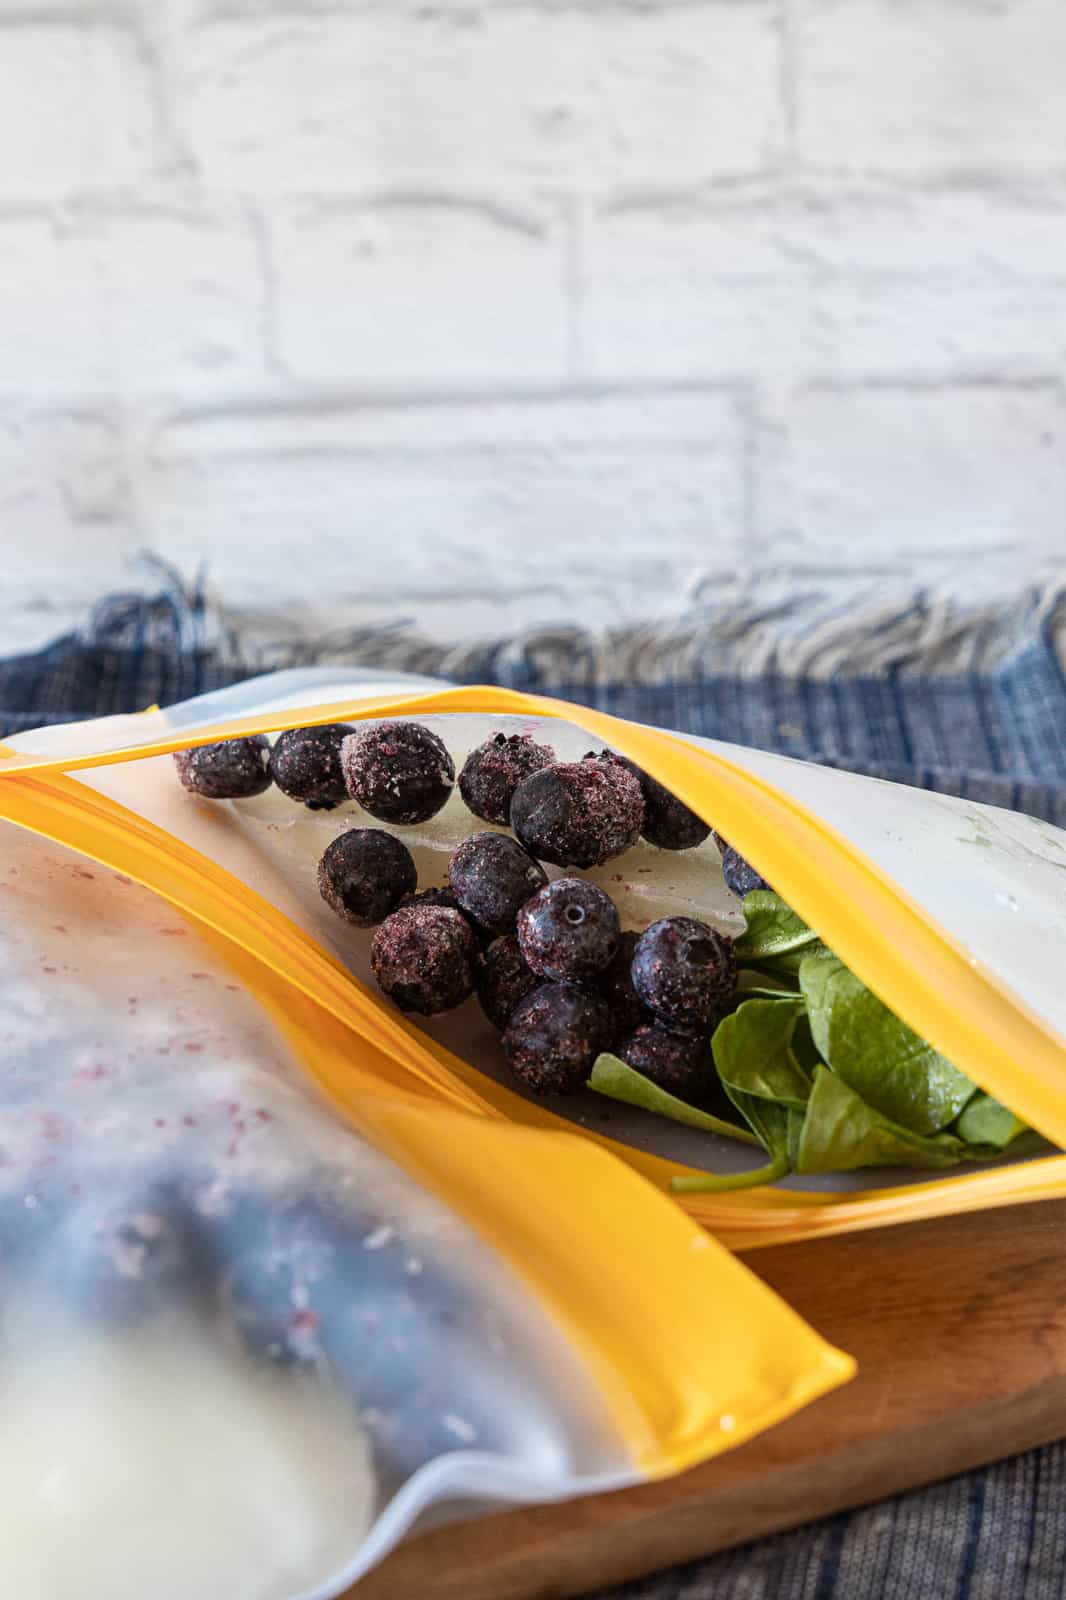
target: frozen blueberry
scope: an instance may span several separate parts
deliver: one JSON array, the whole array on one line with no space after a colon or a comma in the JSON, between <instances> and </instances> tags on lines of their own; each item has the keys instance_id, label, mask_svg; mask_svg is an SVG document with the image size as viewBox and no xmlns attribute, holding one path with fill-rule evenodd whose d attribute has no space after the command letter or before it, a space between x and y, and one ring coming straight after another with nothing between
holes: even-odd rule
<instances>
[{"instance_id":1,"label":"frozen blueberry","mask_svg":"<svg viewBox=\"0 0 1066 1600\"><path fill-rule=\"evenodd\" d=\"M748 893L758 889L764 890L770 888L767 883L756 871L732 846L726 845L722 854L722 870L726 886L742 900Z\"/></svg>"},{"instance_id":2,"label":"frozen blueberry","mask_svg":"<svg viewBox=\"0 0 1066 1600\"><path fill-rule=\"evenodd\" d=\"M560 865L586 868L603 863L637 843L643 819L643 800L639 781L620 764L593 759L574 763L557 763L532 774L517 787L511 803L511 825L523 845L539 859Z\"/></svg>"},{"instance_id":3,"label":"frozen blueberry","mask_svg":"<svg viewBox=\"0 0 1066 1600\"><path fill-rule=\"evenodd\" d=\"M670 1094L698 1105L708 1099L717 1081L707 1034L692 1035L670 1032L657 1025L645 1025L639 1027L616 1046L616 1054L636 1071Z\"/></svg>"},{"instance_id":4,"label":"frozen blueberry","mask_svg":"<svg viewBox=\"0 0 1066 1600\"><path fill-rule=\"evenodd\" d=\"M205 798L218 800L250 797L264 792L271 784L269 741L262 735L246 737L202 745L195 748L174 752L174 760L181 783L189 792Z\"/></svg>"},{"instance_id":5,"label":"frozen blueberry","mask_svg":"<svg viewBox=\"0 0 1066 1600\"><path fill-rule=\"evenodd\" d=\"M289 798L304 803L310 810L331 809L348 799L340 757L341 741L355 731L349 724L328 724L323 726L287 730L280 734L271 751L270 773L278 788Z\"/></svg>"},{"instance_id":6,"label":"frozen blueberry","mask_svg":"<svg viewBox=\"0 0 1066 1600\"><path fill-rule=\"evenodd\" d=\"M685 917L669 917L653 923L637 940L632 965L633 984L639 996L659 1020L668 1027L691 1032L705 1031L725 1012L735 995L737 968L733 940L697 920Z\"/></svg>"},{"instance_id":7,"label":"frozen blueberry","mask_svg":"<svg viewBox=\"0 0 1066 1600\"><path fill-rule=\"evenodd\" d=\"M517 938L513 935L505 935L494 940L483 954L478 975L477 990L479 1002L488 1020L501 1031L505 1028L516 1006L541 981L523 958Z\"/></svg>"},{"instance_id":8,"label":"frozen blueberry","mask_svg":"<svg viewBox=\"0 0 1066 1600\"><path fill-rule=\"evenodd\" d=\"M426 821L441 809L453 791L455 772L450 755L438 736L420 724L408 722L388 722L361 729L345 738L341 747L341 761L348 793L371 815L394 824L413 825Z\"/></svg>"},{"instance_id":9,"label":"frozen blueberry","mask_svg":"<svg viewBox=\"0 0 1066 1600\"><path fill-rule=\"evenodd\" d=\"M442 907L456 911L463 915L473 932L480 949L485 949L495 936L490 931L482 927L464 911L453 891L447 886L429 888L405 895L399 902L399 907L425 905Z\"/></svg>"},{"instance_id":10,"label":"frozen blueberry","mask_svg":"<svg viewBox=\"0 0 1066 1600\"><path fill-rule=\"evenodd\" d=\"M687 850L700 845L712 831L705 823L661 784L627 758L609 750L588 753L584 759L616 762L630 772L640 783L644 804L644 820L640 833L649 843L666 850Z\"/></svg>"},{"instance_id":11,"label":"frozen blueberry","mask_svg":"<svg viewBox=\"0 0 1066 1600\"><path fill-rule=\"evenodd\" d=\"M542 977L557 981L590 979L608 967L620 942L619 918L614 903L603 890L581 878L565 877L548 884L523 905L517 916L517 936L522 953L530 967Z\"/></svg>"},{"instance_id":12,"label":"frozen blueberry","mask_svg":"<svg viewBox=\"0 0 1066 1600\"><path fill-rule=\"evenodd\" d=\"M414 890L417 882L416 866L408 848L396 837L382 829L354 828L339 835L327 847L318 864L317 882L322 898L343 919L357 926L366 927L379 923L394 910L404 896Z\"/></svg>"},{"instance_id":13,"label":"frozen blueberry","mask_svg":"<svg viewBox=\"0 0 1066 1600\"><path fill-rule=\"evenodd\" d=\"M609 1045L610 1029L605 1003L599 995L572 982L543 984L530 993L516 1005L503 1036L503 1046L512 1073L527 1088L538 1094L562 1094L574 1092L585 1084L597 1055Z\"/></svg>"},{"instance_id":14,"label":"frozen blueberry","mask_svg":"<svg viewBox=\"0 0 1066 1600\"><path fill-rule=\"evenodd\" d=\"M504 834L486 832L473 835L460 844L450 859L448 873L450 886L462 909L484 927L500 935L513 931L519 908L548 881L544 870L515 840Z\"/></svg>"},{"instance_id":15,"label":"frozen blueberry","mask_svg":"<svg viewBox=\"0 0 1066 1600\"><path fill-rule=\"evenodd\" d=\"M396 910L378 928L371 946L371 967L380 986L401 1010L431 1017L460 1005L475 989L477 946L469 924L460 913L441 907L422 905Z\"/></svg>"},{"instance_id":16,"label":"frozen blueberry","mask_svg":"<svg viewBox=\"0 0 1066 1600\"><path fill-rule=\"evenodd\" d=\"M627 1036L640 1025L649 1021L651 1015L633 986L631 967L633 955L639 935L634 930L621 933L618 946L610 964L596 979L596 988L606 1002L610 1016L612 1036L615 1040Z\"/></svg>"},{"instance_id":17,"label":"frozen blueberry","mask_svg":"<svg viewBox=\"0 0 1066 1600\"><path fill-rule=\"evenodd\" d=\"M511 800L517 785L532 773L556 762L555 754L550 746L535 743L529 735L498 732L469 754L459 776L458 784L463 800L475 815L487 821L503 825L509 822Z\"/></svg>"}]
</instances>

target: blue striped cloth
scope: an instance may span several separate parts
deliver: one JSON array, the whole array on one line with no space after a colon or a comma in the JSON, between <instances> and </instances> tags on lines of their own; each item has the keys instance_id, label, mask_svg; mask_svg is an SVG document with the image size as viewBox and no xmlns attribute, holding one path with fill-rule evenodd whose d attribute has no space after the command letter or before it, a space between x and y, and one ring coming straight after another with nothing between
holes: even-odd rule
<instances>
[{"instance_id":1,"label":"blue striped cloth","mask_svg":"<svg viewBox=\"0 0 1066 1600\"><path fill-rule=\"evenodd\" d=\"M820 761L1024 811L1066 827L1066 680L1054 647L1046 607L1033 609L1033 626L1004 633L1008 644L977 670L842 672L822 678L724 670L720 651L712 669L657 673L654 682L611 681L600 657L592 671L577 645L547 655L508 644L465 651L457 677L561 695L623 716ZM1059 1600L1066 1592L1066 1443L1045 1448L920 1491L611 1591L610 1600L922 1600ZM108 597L85 630L33 653L0 662L0 734L52 721L71 720L177 701L263 669L263 657L242 659L241 644L212 621L201 595L167 583L159 594ZM420 655L399 663L383 634L381 665L435 669ZM362 639L358 662L373 666L375 656Z\"/></svg>"}]
</instances>

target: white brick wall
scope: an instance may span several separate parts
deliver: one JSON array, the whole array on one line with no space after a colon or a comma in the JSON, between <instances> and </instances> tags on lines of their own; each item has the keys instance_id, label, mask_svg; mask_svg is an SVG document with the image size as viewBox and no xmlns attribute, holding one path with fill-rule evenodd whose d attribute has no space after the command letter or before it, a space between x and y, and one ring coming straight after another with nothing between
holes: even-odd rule
<instances>
[{"instance_id":1,"label":"white brick wall","mask_svg":"<svg viewBox=\"0 0 1066 1600\"><path fill-rule=\"evenodd\" d=\"M190 568L205 557L230 600L260 607L284 595L331 620L416 617L437 633L502 632L526 619L609 620L677 609L737 566L813 571L837 564L895 574L1004 566L1016 577L1066 558L1066 15L1056 0L337 0L0 0L0 538L9 639L47 626L118 577L127 554L148 546Z\"/></svg>"}]
</instances>

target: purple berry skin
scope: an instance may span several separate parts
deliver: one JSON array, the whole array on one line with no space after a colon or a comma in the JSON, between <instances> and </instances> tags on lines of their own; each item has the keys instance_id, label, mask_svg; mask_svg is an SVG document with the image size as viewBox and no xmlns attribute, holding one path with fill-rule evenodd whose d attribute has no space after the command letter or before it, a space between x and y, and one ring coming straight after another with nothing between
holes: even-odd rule
<instances>
[{"instance_id":1,"label":"purple berry skin","mask_svg":"<svg viewBox=\"0 0 1066 1600\"><path fill-rule=\"evenodd\" d=\"M548 881L543 869L513 838L503 834L485 832L470 836L457 847L449 862L449 884L462 909L484 927L497 934L513 932L518 909Z\"/></svg>"},{"instance_id":2,"label":"purple berry skin","mask_svg":"<svg viewBox=\"0 0 1066 1600\"><path fill-rule=\"evenodd\" d=\"M282 793L314 810L333 809L348 798L340 758L340 748L344 738L355 731L350 724L328 724L321 726L288 730L280 734L271 751L270 768L272 778Z\"/></svg>"},{"instance_id":3,"label":"purple berry skin","mask_svg":"<svg viewBox=\"0 0 1066 1600\"><path fill-rule=\"evenodd\" d=\"M271 784L269 741L262 735L222 741L174 752L174 760L180 781L188 791L200 797L215 800L245 798L263 793Z\"/></svg>"},{"instance_id":4,"label":"purple berry skin","mask_svg":"<svg viewBox=\"0 0 1066 1600\"><path fill-rule=\"evenodd\" d=\"M654 1025L645 1024L637 1028L616 1046L616 1054L631 1067L669 1094L693 1104L705 1103L712 1095L718 1081L707 1035L678 1034Z\"/></svg>"},{"instance_id":5,"label":"purple berry skin","mask_svg":"<svg viewBox=\"0 0 1066 1600\"><path fill-rule=\"evenodd\" d=\"M494 940L483 953L478 975L477 990L479 1002L488 1020L500 1031L505 1029L516 1006L541 981L528 965L522 955L517 938L513 935L505 935Z\"/></svg>"},{"instance_id":6,"label":"purple berry skin","mask_svg":"<svg viewBox=\"0 0 1066 1600\"><path fill-rule=\"evenodd\" d=\"M722 869L725 882L730 891L741 899L754 890L765 890L770 887L764 878L731 846L726 845L722 854Z\"/></svg>"},{"instance_id":7,"label":"purple berry skin","mask_svg":"<svg viewBox=\"0 0 1066 1600\"><path fill-rule=\"evenodd\" d=\"M641 833L645 840L661 849L677 851L695 848L706 840L712 829L665 787L627 758L609 750L588 753L583 759L616 762L630 772L640 783L644 802L644 818Z\"/></svg>"},{"instance_id":8,"label":"purple berry skin","mask_svg":"<svg viewBox=\"0 0 1066 1600\"><path fill-rule=\"evenodd\" d=\"M395 910L378 928L371 946L371 966L380 987L402 1011L431 1016L456 1008L475 990L477 945L467 920L459 913L443 907L422 905Z\"/></svg>"},{"instance_id":9,"label":"purple berry skin","mask_svg":"<svg viewBox=\"0 0 1066 1600\"><path fill-rule=\"evenodd\" d=\"M383 921L417 885L416 865L406 846L395 836L381 829L353 828L336 837L325 850L318 864L317 881L323 900L344 920L358 927L368 927Z\"/></svg>"},{"instance_id":10,"label":"purple berry skin","mask_svg":"<svg viewBox=\"0 0 1066 1600\"><path fill-rule=\"evenodd\" d=\"M639 782L620 763L588 760L574 763L556 763L531 775L518 786L512 799L510 818L512 828L523 845L537 858L562 866L591 867L616 857L638 841L645 808Z\"/></svg>"},{"instance_id":11,"label":"purple berry skin","mask_svg":"<svg viewBox=\"0 0 1066 1600\"><path fill-rule=\"evenodd\" d=\"M572 1093L585 1085L597 1055L607 1047L611 1035L605 1002L594 992L569 982L542 984L520 1001L513 1011L503 1037L503 1048L512 1073L526 1088L539 1095Z\"/></svg>"},{"instance_id":12,"label":"purple berry skin","mask_svg":"<svg viewBox=\"0 0 1066 1600\"><path fill-rule=\"evenodd\" d=\"M592 979L609 965L620 943L619 917L613 902L603 890L581 878L565 877L548 884L522 906L517 917L517 937L523 956L532 969L543 978L555 981Z\"/></svg>"},{"instance_id":13,"label":"purple berry skin","mask_svg":"<svg viewBox=\"0 0 1066 1600\"><path fill-rule=\"evenodd\" d=\"M619 943L611 963L595 980L595 986L607 1004L610 1017L613 1042L626 1037L639 1026L651 1021L651 1013L640 998L633 985L631 969L632 960L639 934L632 930L621 933Z\"/></svg>"},{"instance_id":14,"label":"purple berry skin","mask_svg":"<svg viewBox=\"0 0 1066 1600\"><path fill-rule=\"evenodd\" d=\"M557 757L550 746L538 744L528 735L498 732L469 754L459 775L458 784L462 798L473 814L484 820L501 825L508 825L512 797L518 785L534 772L554 763Z\"/></svg>"},{"instance_id":15,"label":"purple berry skin","mask_svg":"<svg viewBox=\"0 0 1066 1600\"><path fill-rule=\"evenodd\" d=\"M487 930L483 928L464 912L452 890L446 886L429 888L405 895L399 902L399 907L424 905L441 907L459 912L467 921L480 948L484 949L492 941L493 935Z\"/></svg>"},{"instance_id":16,"label":"purple berry skin","mask_svg":"<svg viewBox=\"0 0 1066 1600\"><path fill-rule=\"evenodd\" d=\"M398 825L416 825L435 815L446 804L454 785L454 765L442 741L430 730L414 722L388 722L361 729L342 740L341 761L348 794L375 818Z\"/></svg>"},{"instance_id":17,"label":"purple berry skin","mask_svg":"<svg viewBox=\"0 0 1066 1600\"><path fill-rule=\"evenodd\" d=\"M733 940L697 920L685 917L669 917L653 923L638 939L631 967L635 990L657 1019L668 1028L685 1032L706 1032L730 1007L736 992L737 966Z\"/></svg>"}]
</instances>

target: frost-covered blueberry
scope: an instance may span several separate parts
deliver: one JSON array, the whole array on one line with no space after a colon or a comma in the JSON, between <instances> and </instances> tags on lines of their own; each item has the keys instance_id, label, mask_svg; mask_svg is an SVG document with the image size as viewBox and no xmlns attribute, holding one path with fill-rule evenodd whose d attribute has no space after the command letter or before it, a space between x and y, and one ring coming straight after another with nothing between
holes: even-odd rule
<instances>
[{"instance_id":1,"label":"frost-covered blueberry","mask_svg":"<svg viewBox=\"0 0 1066 1600\"><path fill-rule=\"evenodd\" d=\"M174 760L181 783L189 792L204 798L218 800L250 797L264 792L271 784L269 741L262 734L207 744L190 749L174 752Z\"/></svg>"},{"instance_id":2,"label":"frost-covered blueberry","mask_svg":"<svg viewBox=\"0 0 1066 1600\"><path fill-rule=\"evenodd\" d=\"M717 1082L707 1034L679 1034L655 1025L640 1025L616 1046L616 1054L631 1067L667 1092L683 1100L698 1104L707 1099Z\"/></svg>"},{"instance_id":3,"label":"frost-covered blueberry","mask_svg":"<svg viewBox=\"0 0 1066 1600\"><path fill-rule=\"evenodd\" d=\"M538 1094L563 1094L575 1091L585 1085L597 1055L608 1046L610 1031L605 1003L599 995L576 984L567 982L543 984L517 1003L503 1036L503 1047L512 1073L524 1086Z\"/></svg>"},{"instance_id":4,"label":"frost-covered blueberry","mask_svg":"<svg viewBox=\"0 0 1066 1600\"><path fill-rule=\"evenodd\" d=\"M443 807L452 792L455 775L453 762L440 737L422 725L411 722L387 722L361 729L345 738L341 747L341 762L348 794L373 816L398 825L414 825L429 819Z\"/></svg>"},{"instance_id":5,"label":"frost-covered blueberry","mask_svg":"<svg viewBox=\"0 0 1066 1600\"><path fill-rule=\"evenodd\" d=\"M728 888L741 899L754 890L764 890L770 888L766 881L732 846L726 845L722 853L722 869L725 882Z\"/></svg>"},{"instance_id":6,"label":"frost-covered blueberry","mask_svg":"<svg viewBox=\"0 0 1066 1600\"><path fill-rule=\"evenodd\" d=\"M539 859L563 866L592 867L615 857L637 842L643 819L643 799L639 782L619 763L593 760L547 766L524 780L515 791L511 806L510 823L522 844Z\"/></svg>"},{"instance_id":7,"label":"frost-covered blueberry","mask_svg":"<svg viewBox=\"0 0 1066 1600\"><path fill-rule=\"evenodd\" d=\"M482 927L464 911L452 890L446 886L429 888L405 895L399 902L399 907L426 905L441 907L459 912L467 921L480 948L484 949L492 940L494 936L490 931Z\"/></svg>"},{"instance_id":8,"label":"frost-covered blueberry","mask_svg":"<svg viewBox=\"0 0 1066 1600\"><path fill-rule=\"evenodd\" d=\"M355 731L349 724L327 724L322 726L287 730L280 734L271 751L270 772L277 787L288 797L304 804L311 810L332 809L348 798L340 757L342 740Z\"/></svg>"},{"instance_id":9,"label":"frost-covered blueberry","mask_svg":"<svg viewBox=\"0 0 1066 1600\"><path fill-rule=\"evenodd\" d=\"M588 753L584 759L616 762L630 772L640 782L644 803L644 817L641 834L649 843L666 850L687 850L700 845L708 836L711 830L704 822L665 787L627 758L609 750Z\"/></svg>"},{"instance_id":10,"label":"frost-covered blueberry","mask_svg":"<svg viewBox=\"0 0 1066 1600\"><path fill-rule=\"evenodd\" d=\"M417 870L409 849L396 837L382 829L354 828L339 835L327 847L318 864L317 882L322 898L343 919L357 926L366 927L382 922L417 885Z\"/></svg>"},{"instance_id":11,"label":"frost-covered blueberry","mask_svg":"<svg viewBox=\"0 0 1066 1600\"><path fill-rule=\"evenodd\" d=\"M595 980L595 986L606 1002L610 1016L612 1039L616 1040L628 1035L640 1025L649 1021L651 1014L634 988L631 969L632 960L639 934L633 930L621 933L618 946L610 964Z\"/></svg>"},{"instance_id":12,"label":"frost-covered blueberry","mask_svg":"<svg viewBox=\"0 0 1066 1600\"><path fill-rule=\"evenodd\" d=\"M451 857L448 870L449 884L462 909L484 927L498 934L513 932L518 909L547 882L545 871L520 844L506 834L484 832L470 836L460 844Z\"/></svg>"},{"instance_id":13,"label":"frost-covered blueberry","mask_svg":"<svg viewBox=\"0 0 1066 1600\"><path fill-rule=\"evenodd\" d=\"M379 985L401 1010L431 1017L460 1005L475 989L477 945L467 920L460 913L441 907L424 905L395 910L378 928L371 946L371 966Z\"/></svg>"},{"instance_id":14,"label":"frost-covered blueberry","mask_svg":"<svg viewBox=\"0 0 1066 1600\"><path fill-rule=\"evenodd\" d=\"M620 942L619 917L614 903L603 890L581 878L564 877L546 885L522 906L517 916L517 936L522 953L530 967L543 978L557 981L590 979L607 968Z\"/></svg>"},{"instance_id":15,"label":"frost-covered blueberry","mask_svg":"<svg viewBox=\"0 0 1066 1600\"><path fill-rule=\"evenodd\" d=\"M458 784L464 802L475 815L487 821L503 825L509 822L511 799L518 784L534 772L554 763L557 757L551 747L534 742L531 736L523 734L506 735L499 731L470 753L459 775Z\"/></svg>"},{"instance_id":16,"label":"frost-covered blueberry","mask_svg":"<svg viewBox=\"0 0 1066 1600\"><path fill-rule=\"evenodd\" d=\"M512 933L495 939L483 953L478 974L477 993L481 1007L489 1021L501 1031L505 1028L517 1004L542 981L528 965L521 952L517 938Z\"/></svg>"},{"instance_id":17,"label":"frost-covered blueberry","mask_svg":"<svg viewBox=\"0 0 1066 1600\"><path fill-rule=\"evenodd\" d=\"M737 963L732 939L693 918L669 917L653 923L637 940L632 965L633 984L639 996L659 1020L669 1028L697 1033L708 1029L728 1010L736 991Z\"/></svg>"}]
</instances>

